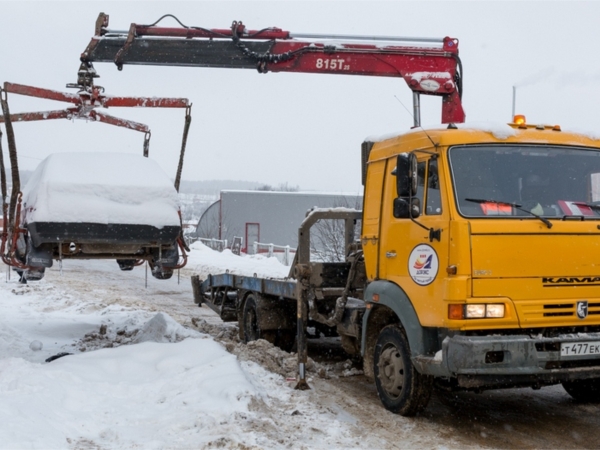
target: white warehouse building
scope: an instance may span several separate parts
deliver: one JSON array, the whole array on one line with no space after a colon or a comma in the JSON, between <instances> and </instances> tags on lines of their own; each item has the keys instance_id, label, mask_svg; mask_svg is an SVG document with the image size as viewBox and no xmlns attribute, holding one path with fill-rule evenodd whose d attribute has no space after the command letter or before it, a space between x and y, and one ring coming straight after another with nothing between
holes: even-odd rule
<instances>
[{"instance_id":1,"label":"white warehouse building","mask_svg":"<svg viewBox=\"0 0 600 450\"><path fill-rule=\"evenodd\" d=\"M307 212L314 207L326 208L331 207L345 207L362 209L362 195L341 193L258 191L225 190L220 192L220 198L207 209L199 220L196 231L196 237L201 238L227 240L230 246L234 237L242 237L242 252L253 253L253 242L267 243L295 248L298 241L298 229L305 217Z\"/></svg>"}]
</instances>

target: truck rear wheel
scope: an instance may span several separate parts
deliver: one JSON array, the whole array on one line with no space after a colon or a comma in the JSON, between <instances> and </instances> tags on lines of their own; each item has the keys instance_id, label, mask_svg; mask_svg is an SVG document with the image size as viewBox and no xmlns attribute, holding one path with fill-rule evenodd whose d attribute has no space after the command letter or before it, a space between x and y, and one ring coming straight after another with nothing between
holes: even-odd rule
<instances>
[{"instance_id":1,"label":"truck rear wheel","mask_svg":"<svg viewBox=\"0 0 600 450\"><path fill-rule=\"evenodd\" d=\"M293 348L295 343L296 335L295 330L285 329L277 330L277 334L276 338L275 343L279 348L287 352L291 352Z\"/></svg>"},{"instance_id":2,"label":"truck rear wheel","mask_svg":"<svg viewBox=\"0 0 600 450\"><path fill-rule=\"evenodd\" d=\"M423 410L427 406L433 387L433 377L418 373L412 363L408 341L402 329L397 325L389 325L383 329L379 335L375 348L374 357L374 372L377 391L382 404L390 411L405 416L412 416Z\"/></svg>"},{"instance_id":3,"label":"truck rear wheel","mask_svg":"<svg viewBox=\"0 0 600 450\"><path fill-rule=\"evenodd\" d=\"M258 304L260 298L251 293L246 299L243 310L243 334L244 342L248 342L260 339L264 339L272 344L277 346L283 350L288 352L292 349L295 342L295 335L294 330L289 329L274 329L264 330L260 328L259 311Z\"/></svg>"},{"instance_id":4,"label":"truck rear wheel","mask_svg":"<svg viewBox=\"0 0 600 450\"><path fill-rule=\"evenodd\" d=\"M244 304L243 314L244 336L245 343L263 338L265 338L259 327L256 298L252 295L248 295Z\"/></svg>"},{"instance_id":5,"label":"truck rear wheel","mask_svg":"<svg viewBox=\"0 0 600 450\"><path fill-rule=\"evenodd\" d=\"M568 394L576 400L584 402L600 402L600 379L589 379L566 381L562 382L563 387Z\"/></svg>"}]
</instances>

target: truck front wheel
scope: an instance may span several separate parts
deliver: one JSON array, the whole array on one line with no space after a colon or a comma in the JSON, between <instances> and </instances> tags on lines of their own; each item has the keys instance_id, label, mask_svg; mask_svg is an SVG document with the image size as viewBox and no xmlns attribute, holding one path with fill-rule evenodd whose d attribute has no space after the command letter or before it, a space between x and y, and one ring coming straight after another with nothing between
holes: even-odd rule
<instances>
[{"instance_id":1,"label":"truck front wheel","mask_svg":"<svg viewBox=\"0 0 600 450\"><path fill-rule=\"evenodd\" d=\"M397 325L389 325L382 329L377 341L374 354L374 372L377 391L382 404L390 411L405 416L413 416L425 408L430 398L433 387L433 377L419 374L412 363L408 341L402 329Z\"/></svg>"},{"instance_id":2,"label":"truck front wheel","mask_svg":"<svg viewBox=\"0 0 600 450\"><path fill-rule=\"evenodd\" d=\"M581 380L564 381L562 384L567 393L576 400L584 402L600 402L600 379L585 379Z\"/></svg>"}]
</instances>

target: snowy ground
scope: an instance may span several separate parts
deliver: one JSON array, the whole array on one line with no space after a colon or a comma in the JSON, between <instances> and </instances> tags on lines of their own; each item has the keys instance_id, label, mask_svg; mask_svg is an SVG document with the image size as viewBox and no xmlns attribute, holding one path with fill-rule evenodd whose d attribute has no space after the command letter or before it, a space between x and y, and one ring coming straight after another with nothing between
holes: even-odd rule
<instances>
[{"instance_id":1,"label":"snowy ground","mask_svg":"<svg viewBox=\"0 0 600 450\"><path fill-rule=\"evenodd\" d=\"M210 337L190 326L192 310L195 319L205 326L219 322L213 312L193 305L188 276L182 276L182 280L157 281L150 277L146 289L144 268L138 268L131 272L120 272L113 261L65 261L61 275L56 264L41 282L19 285L15 273L0 288L0 448L197 448L210 447L241 448L362 448L363 437L357 419L343 413L320 408L311 403L311 395L293 390L293 383L251 361L241 361ZM195 269L204 254L219 263L234 258L238 270L249 270L260 275L286 275L288 269L272 258L241 258L214 252L196 243L186 274ZM62 352L74 353L46 364L45 359ZM166 313L170 312L188 327L184 327Z\"/></svg>"},{"instance_id":2,"label":"snowy ground","mask_svg":"<svg viewBox=\"0 0 600 450\"><path fill-rule=\"evenodd\" d=\"M146 287L144 267L121 273L114 261L65 261L61 275L57 263L42 281L19 285L15 275L0 284L0 443L2 449L90 448L95 449L134 448L328 448L597 448L598 409L597 405L577 405L558 387L540 391L523 390L479 395L465 394L452 399L435 397L424 415L411 419L390 414L381 407L371 384L342 357L329 364L322 360L308 368L311 391L296 391L288 378L296 372L296 358L261 341L246 345L238 341L236 324L223 324L210 309L193 305L189 275L221 271L228 266L233 272L282 277L289 271L273 258L240 258L227 252L217 253L196 243L180 279L158 281L149 276ZM43 361L61 352L74 353L47 363Z\"/></svg>"}]
</instances>

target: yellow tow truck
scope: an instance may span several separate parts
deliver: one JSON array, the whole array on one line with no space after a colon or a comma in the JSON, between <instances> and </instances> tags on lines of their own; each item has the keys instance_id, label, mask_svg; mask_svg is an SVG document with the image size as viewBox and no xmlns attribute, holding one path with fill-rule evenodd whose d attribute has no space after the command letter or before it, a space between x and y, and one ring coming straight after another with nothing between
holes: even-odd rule
<instances>
[{"instance_id":1,"label":"yellow tow truck","mask_svg":"<svg viewBox=\"0 0 600 450\"><path fill-rule=\"evenodd\" d=\"M435 383L439 388L479 390L519 386L539 387L560 382L575 399L600 400L600 137L566 132L558 126L528 125L522 116L507 125L464 124L462 69L457 38L421 38L294 33L274 27L253 30L234 20L230 28L214 29L196 26L165 27L158 24L166 15L150 25L132 24L128 30L110 30L108 14L99 14L94 35L81 55L77 78L80 89L94 88L95 62L115 64L120 71L127 65L145 65L253 69L262 74L284 72L402 78L412 92L414 128L401 136L362 143L364 211L341 209L311 211L299 228L298 251L288 279L276 280L227 273L211 275L204 281L192 276L195 303L213 308L223 320L239 322L240 337L246 341L264 338L285 349L298 348L298 388L307 388L305 368L307 329L328 335L337 333L346 352L362 356L365 375L374 379L380 399L389 411L412 416L426 406ZM311 227L320 220L342 220L348 259L339 262L311 261L310 240ZM424 130L420 125L420 95L441 98L443 128ZM359 242L355 241L354 225L363 222Z\"/></svg>"},{"instance_id":2,"label":"yellow tow truck","mask_svg":"<svg viewBox=\"0 0 600 450\"><path fill-rule=\"evenodd\" d=\"M399 137L362 144L367 161L362 237L367 283L364 295L366 306L362 330L362 348L365 372L374 378L383 404L392 411L411 415L427 404L432 382L448 389L483 389L522 386L539 387L560 382L573 398L600 401L600 137L565 132L558 126L527 125L523 116L517 116L510 125L450 125L444 129L416 129Z\"/></svg>"}]
</instances>

